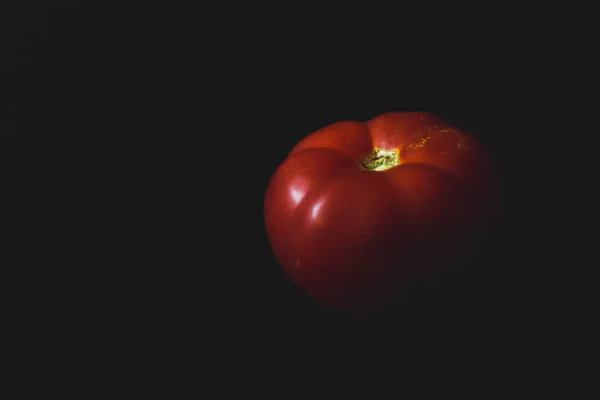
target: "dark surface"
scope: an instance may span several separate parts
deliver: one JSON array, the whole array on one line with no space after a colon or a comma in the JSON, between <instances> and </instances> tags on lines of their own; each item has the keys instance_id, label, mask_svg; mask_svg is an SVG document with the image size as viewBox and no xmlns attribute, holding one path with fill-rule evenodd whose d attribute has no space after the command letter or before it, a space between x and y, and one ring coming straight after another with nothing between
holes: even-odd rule
<instances>
[{"instance_id":1,"label":"dark surface","mask_svg":"<svg viewBox=\"0 0 600 400\"><path fill-rule=\"evenodd\" d=\"M170 13L109 13L98 8L85 13L79 9L41 11L28 14L26 9L3 37L1 72L1 157L3 265L9 274L14 273L15 302L27 303L35 312L74 315L104 315L127 321L142 319L194 322L203 313L257 314L270 311L279 316L323 312L293 286L276 264L264 231L263 198L270 176L296 142L312 131L342 119L366 120L385 111L423 110L441 114L447 120L484 141L497 158L506 180L506 212L503 220L450 289L422 289L402 315L426 315L432 319L465 314L470 321L497 317L517 324L545 294L531 282L540 280L539 255L528 240L540 229L532 215L529 174L535 175L535 165L527 156L526 144L536 142L543 113L532 106L535 88L521 85L525 71L511 71L510 63L485 62L485 54L439 43L439 49L402 42L402 51L378 38L361 40L348 36L331 38L322 31L306 35L277 26L278 36L247 28L231 37L216 34L224 43L210 38L197 21Z\"/></svg>"}]
</instances>

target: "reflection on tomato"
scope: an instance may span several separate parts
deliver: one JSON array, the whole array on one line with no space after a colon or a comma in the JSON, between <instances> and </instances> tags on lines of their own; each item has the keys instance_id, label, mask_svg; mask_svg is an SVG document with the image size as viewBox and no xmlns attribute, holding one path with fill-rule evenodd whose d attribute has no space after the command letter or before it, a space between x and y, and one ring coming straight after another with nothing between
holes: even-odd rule
<instances>
[{"instance_id":1,"label":"reflection on tomato","mask_svg":"<svg viewBox=\"0 0 600 400\"><path fill-rule=\"evenodd\" d=\"M296 285L321 305L339 310L368 310L393 302L419 277L453 263L463 257L474 237L490 224L498 212L499 182L488 153L478 140L443 121L433 114L417 112L397 112L383 114L366 122L345 121L332 124L311 134L298 143L273 175L266 192L264 208L267 233L277 260Z\"/></svg>"}]
</instances>

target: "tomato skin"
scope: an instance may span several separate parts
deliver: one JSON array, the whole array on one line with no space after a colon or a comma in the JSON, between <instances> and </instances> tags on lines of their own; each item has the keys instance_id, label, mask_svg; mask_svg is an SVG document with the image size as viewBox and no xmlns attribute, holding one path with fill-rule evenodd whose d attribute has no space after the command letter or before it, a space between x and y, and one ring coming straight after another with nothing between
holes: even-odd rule
<instances>
[{"instance_id":1,"label":"tomato skin","mask_svg":"<svg viewBox=\"0 0 600 400\"><path fill-rule=\"evenodd\" d=\"M322 306L341 310L367 310L386 305L402 294L414 279L460 258L473 237L494 218L498 210L498 179L488 153L475 138L445 123L434 114L413 112L396 112L383 114L366 122L345 121L336 123L310 134L296 145L274 174L267 189L264 207L267 234L278 262L295 283ZM364 170L360 162L375 149L398 151L400 165L381 171Z\"/></svg>"}]
</instances>

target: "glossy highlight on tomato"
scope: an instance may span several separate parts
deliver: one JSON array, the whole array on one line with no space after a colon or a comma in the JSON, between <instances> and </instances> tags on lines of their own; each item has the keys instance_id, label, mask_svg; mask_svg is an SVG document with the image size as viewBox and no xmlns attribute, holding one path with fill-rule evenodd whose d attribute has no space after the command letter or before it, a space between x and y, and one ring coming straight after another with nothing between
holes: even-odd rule
<instances>
[{"instance_id":1,"label":"glossy highlight on tomato","mask_svg":"<svg viewBox=\"0 0 600 400\"><path fill-rule=\"evenodd\" d=\"M392 112L380 115L366 122L346 121L334 123L307 136L294 147L272 177L265 196L264 209L267 234L277 261L297 286L318 303L330 309L355 311L376 309L394 302L418 277L452 264L463 257L473 239L495 219L499 209L499 180L489 153L477 139L446 123L436 115L422 112Z\"/></svg>"}]
</instances>

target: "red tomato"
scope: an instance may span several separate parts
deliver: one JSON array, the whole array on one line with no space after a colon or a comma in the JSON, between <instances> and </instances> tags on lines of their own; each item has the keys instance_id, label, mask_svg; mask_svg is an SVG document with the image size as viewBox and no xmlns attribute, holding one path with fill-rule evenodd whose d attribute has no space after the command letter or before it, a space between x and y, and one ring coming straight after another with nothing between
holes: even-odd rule
<instances>
[{"instance_id":1,"label":"red tomato","mask_svg":"<svg viewBox=\"0 0 600 400\"><path fill-rule=\"evenodd\" d=\"M345 121L332 124L309 135L297 144L272 177L266 193L264 208L267 233L277 260L293 281L305 292L323 306L343 310L368 310L393 302L419 277L453 263L464 256L472 239L491 222L497 212L498 182L489 154L475 138L447 124L433 114L417 112L396 112L383 114L366 122Z\"/></svg>"}]
</instances>

